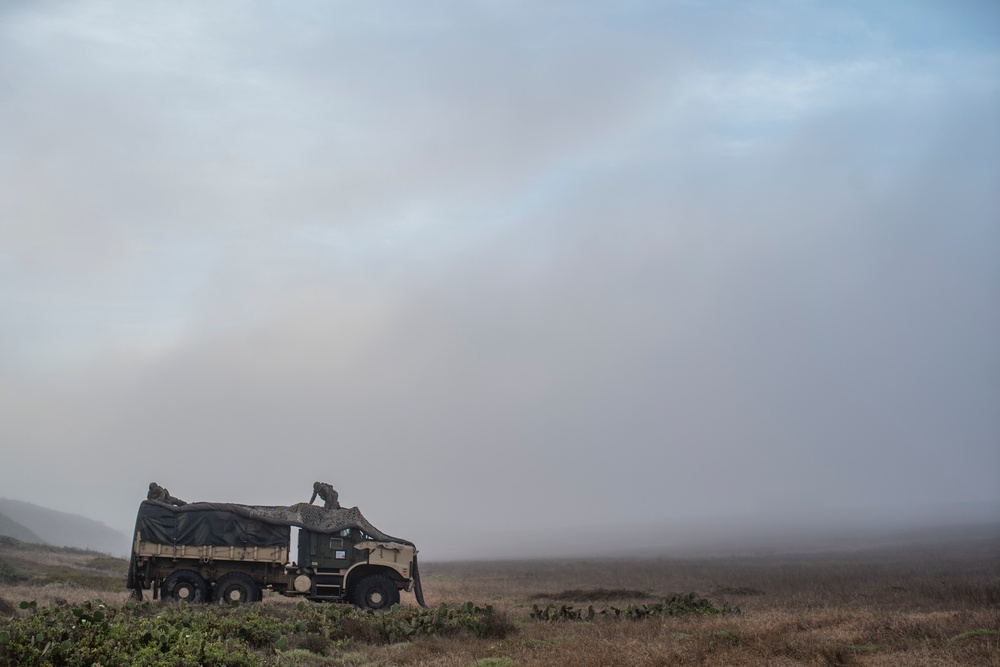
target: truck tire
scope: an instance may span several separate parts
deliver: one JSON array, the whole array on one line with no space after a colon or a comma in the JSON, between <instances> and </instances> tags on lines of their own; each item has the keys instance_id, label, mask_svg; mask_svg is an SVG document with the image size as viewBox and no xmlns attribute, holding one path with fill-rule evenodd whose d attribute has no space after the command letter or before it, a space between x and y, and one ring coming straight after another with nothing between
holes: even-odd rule
<instances>
[{"instance_id":1,"label":"truck tire","mask_svg":"<svg viewBox=\"0 0 1000 667\"><path fill-rule=\"evenodd\" d=\"M218 602L231 603L247 603L256 602L261 600L260 589L250 576L244 573L236 572L230 572L219 578L215 585L213 599Z\"/></svg>"},{"instance_id":2,"label":"truck tire","mask_svg":"<svg viewBox=\"0 0 1000 667\"><path fill-rule=\"evenodd\" d=\"M178 570L166 577L163 582L161 589L161 597L165 599L192 602L204 602L207 597L207 585L200 575L195 572L187 570Z\"/></svg>"},{"instance_id":3,"label":"truck tire","mask_svg":"<svg viewBox=\"0 0 1000 667\"><path fill-rule=\"evenodd\" d=\"M376 610L385 610L399 603L400 597L399 592L395 585L388 577L381 575L370 575L359 582L353 593L353 601L358 607Z\"/></svg>"}]
</instances>

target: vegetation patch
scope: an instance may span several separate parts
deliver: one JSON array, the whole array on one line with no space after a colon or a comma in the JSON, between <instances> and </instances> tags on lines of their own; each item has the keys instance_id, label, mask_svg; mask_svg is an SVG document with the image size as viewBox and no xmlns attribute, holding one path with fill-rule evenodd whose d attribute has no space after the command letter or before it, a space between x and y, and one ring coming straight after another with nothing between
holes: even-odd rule
<instances>
[{"instance_id":1,"label":"vegetation patch","mask_svg":"<svg viewBox=\"0 0 1000 667\"><path fill-rule=\"evenodd\" d=\"M401 642L428 635L470 635L483 638L504 638L513 628L502 613L470 603L456 607L442 605L433 610L393 607L389 612L379 613L340 605L248 606L197 605L129 602L117 609L97 600L74 605L51 605L41 608L34 602L21 602L22 612L8 619L0 619L0 667L30 664L81 666L94 664L167 666L182 664L252 666L269 662L285 663L282 659L293 652L297 656L325 656L357 643L382 644Z\"/></svg>"},{"instance_id":2,"label":"vegetation patch","mask_svg":"<svg viewBox=\"0 0 1000 667\"><path fill-rule=\"evenodd\" d=\"M958 641L986 637L995 637L1000 633L996 630L982 628L962 633L951 638L950 641Z\"/></svg>"},{"instance_id":3,"label":"vegetation patch","mask_svg":"<svg viewBox=\"0 0 1000 667\"><path fill-rule=\"evenodd\" d=\"M720 594L742 596L756 596L765 595L765 591L760 589L748 586L724 586L716 590L716 594Z\"/></svg>"},{"instance_id":4,"label":"vegetation patch","mask_svg":"<svg viewBox=\"0 0 1000 667\"><path fill-rule=\"evenodd\" d=\"M568 605L549 604L542 609L537 603L532 605L531 618L544 621L592 621L599 616L605 616L617 619L637 620L657 616L674 616L694 614L714 615L739 613L739 608L725 605L721 608L716 607L711 601L692 592L688 594L676 594L657 603L633 605L623 608L612 606L597 611L591 604L586 610Z\"/></svg>"},{"instance_id":5,"label":"vegetation patch","mask_svg":"<svg viewBox=\"0 0 1000 667\"><path fill-rule=\"evenodd\" d=\"M518 663L510 657L503 656L505 657L490 657L479 659L474 663L475 667L515 667Z\"/></svg>"},{"instance_id":6,"label":"vegetation patch","mask_svg":"<svg viewBox=\"0 0 1000 667\"><path fill-rule=\"evenodd\" d=\"M654 597L643 591L624 589L616 589L596 588L594 589L571 589L556 593L539 593L529 596L528 600L567 600L579 602L595 602L619 599L649 599Z\"/></svg>"}]
</instances>

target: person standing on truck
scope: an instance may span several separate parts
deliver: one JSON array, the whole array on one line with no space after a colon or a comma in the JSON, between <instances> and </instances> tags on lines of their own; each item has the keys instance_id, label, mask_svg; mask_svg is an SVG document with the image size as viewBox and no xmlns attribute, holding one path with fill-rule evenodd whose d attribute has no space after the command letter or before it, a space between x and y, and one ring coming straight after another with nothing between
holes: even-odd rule
<instances>
[{"instance_id":1,"label":"person standing on truck","mask_svg":"<svg viewBox=\"0 0 1000 667\"><path fill-rule=\"evenodd\" d=\"M325 509L340 509L339 496L338 492L329 484L318 481L314 483L312 496L309 502L311 505L315 500L317 495L323 500Z\"/></svg>"}]
</instances>

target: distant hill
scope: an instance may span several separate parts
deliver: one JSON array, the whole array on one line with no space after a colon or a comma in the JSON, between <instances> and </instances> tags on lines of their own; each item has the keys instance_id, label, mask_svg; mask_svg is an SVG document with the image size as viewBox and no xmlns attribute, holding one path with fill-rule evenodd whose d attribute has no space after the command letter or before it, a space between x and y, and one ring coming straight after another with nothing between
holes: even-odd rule
<instances>
[{"instance_id":1,"label":"distant hill","mask_svg":"<svg viewBox=\"0 0 1000 667\"><path fill-rule=\"evenodd\" d=\"M77 548L25 543L9 536L0 536L0 583L20 583L37 586L52 584L66 584L98 590L115 591L125 590L125 580L128 564L127 559L108 556L102 553Z\"/></svg>"},{"instance_id":2,"label":"distant hill","mask_svg":"<svg viewBox=\"0 0 1000 667\"><path fill-rule=\"evenodd\" d=\"M124 555L128 553L130 545L129 536L102 523L82 516L61 512L22 501L0 498L0 514L15 524L28 531L33 537L12 536L22 541L86 549L116 555ZM1 529L0 534L5 534Z\"/></svg>"},{"instance_id":3,"label":"distant hill","mask_svg":"<svg viewBox=\"0 0 1000 667\"><path fill-rule=\"evenodd\" d=\"M0 536L7 536L12 537L23 542L39 544L44 544L45 541L28 528L8 517L0 513Z\"/></svg>"}]
</instances>

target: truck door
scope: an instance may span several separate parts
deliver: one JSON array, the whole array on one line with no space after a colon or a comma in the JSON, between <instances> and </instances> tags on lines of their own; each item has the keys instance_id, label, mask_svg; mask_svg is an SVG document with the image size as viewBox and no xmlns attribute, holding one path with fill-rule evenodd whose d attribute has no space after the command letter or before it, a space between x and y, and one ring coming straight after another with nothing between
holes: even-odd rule
<instances>
[{"instance_id":1,"label":"truck door","mask_svg":"<svg viewBox=\"0 0 1000 667\"><path fill-rule=\"evenodd\" d=\"M349 528L339 533L332 534L316 533L309 531L300 531L300 559L303 554L303 547L308 544L309 553L308 560L302 561L318 569L345 569L352 564L354 556L354 550ZM308 534L308 542L303 537Z\"/></svg>"}]
</instances>

